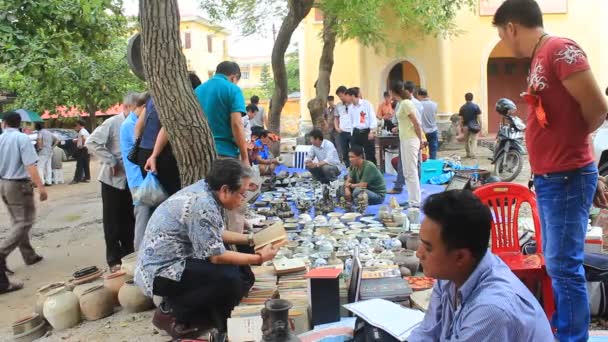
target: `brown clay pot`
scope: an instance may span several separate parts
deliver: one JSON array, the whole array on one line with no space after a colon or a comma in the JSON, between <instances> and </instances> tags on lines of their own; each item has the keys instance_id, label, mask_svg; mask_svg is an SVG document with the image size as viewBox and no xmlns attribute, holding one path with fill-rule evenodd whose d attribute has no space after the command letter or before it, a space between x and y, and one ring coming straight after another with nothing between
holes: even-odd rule
<instances>
[{"instance_id":1,"label":"brown clay pot","mask_svg":"<svg viewBox=\"0 0 608 342\"><path fill-rule=\"evenodd\" d=\"M146 297L139 287L134 284L132 280L125 282L125 283L120 290L118 297L120 305L124 308L125 311L133 313L145 311L153 308L154 304L152 298Z\"/></svg>"},{"instance_id":2,"label":"brown clay pot","mask_svg":"<svg viewBox=\"0 0 608 342\"><path fill-rule=\"evenodd\" d=\"M97 279L95 281L75 286L72 291L76 296L80 299L83 293L88 290L94 287L101 285L103 286L104 284L102 279Z\"/></svg>"},{"instance_id":3,"label":"brown clay pot","mask_svg":"<svg viewBox=\"0 0 608 342\"><path fill-rule=\"evenodd\" d=\"M80 309L84 318L87 320L92 321L110 316L114 311L114 299L112 293L101 283L86 290L81 294L80 301Z\"/></svg>"},{"instance_id":4,"label":"brown clay pot","mask_svg":"<svg viewBox=\"0 0 608 342\"><path fill-rule=\"evenodd\" d=\"M30 342L35 340L45 335L48 329L48 327L42 316L34 313L13 323L12 325L13 333L13 340L17 342Z\"/></svg>"},{"instance_id":5,"label":"brown clay pot","mask_svg":"<svg viewBox=\"0 0 608 342\"><path fill-rule=\"evenodd\" d=\"M126 256L121 259L121 270L125 272L126 274L126 279L133 279L134 275L135 268L137 263L138 252L134 252Z\"/></svg>"},{"instance_id":6,"label":"brown clay pot","mask_svg":"<svg viewBox=\"0 0 608 342\"><path fill-rule=\"evenodd\" d=\"M114 299L114 305L118 304L118 293L125 282L125 278L126 274L124 271L118 271L113 273L109 274L104 277L104 286L111 292Z\"/></svg>"},{"instance_id":7,"label":"brown clay pot","mask_svg":"<svg viewBox=\"0 0 608 342\"><path fill-rule=\"evenodd\" d=\"M55 289L60 288L65 286L65 283L61 282L54 282L56 283L51 283L39 288L37 291L37 298L35 306L35 312L43 318L44 318L43 313L43 306L46 299L47 299L48 293Z\"/></svg>"}]
</instances>

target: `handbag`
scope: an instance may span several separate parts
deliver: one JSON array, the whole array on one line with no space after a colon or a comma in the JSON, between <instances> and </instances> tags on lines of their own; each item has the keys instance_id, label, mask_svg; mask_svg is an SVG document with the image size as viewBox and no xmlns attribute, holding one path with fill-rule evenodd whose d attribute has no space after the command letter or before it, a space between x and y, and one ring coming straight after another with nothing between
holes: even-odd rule
<instances>
[{"instance_id":1,"label":"handbag","mask_svg":"<svg viewBox=\"0 0 608 342\"><path fill-rule=\"evenodd\" d=\"M142 137L138 138L137 138L134 145L130 151L127 157L128 160L133 163L137 165L139 164L138 161L138 156L140 148L141 138Z\"/></svg>"},{"instance_id":2,"label":"handbag","mask_svg":"<svg viewBox=\"0 0 608 342\"><path fill-rule=\"evenodd\" d=\"M481 127L477 121L476 120L472 120L467 123L467 125L468 131L472 133L478 133L481 131Z\"/></svg>"}]
</instances>

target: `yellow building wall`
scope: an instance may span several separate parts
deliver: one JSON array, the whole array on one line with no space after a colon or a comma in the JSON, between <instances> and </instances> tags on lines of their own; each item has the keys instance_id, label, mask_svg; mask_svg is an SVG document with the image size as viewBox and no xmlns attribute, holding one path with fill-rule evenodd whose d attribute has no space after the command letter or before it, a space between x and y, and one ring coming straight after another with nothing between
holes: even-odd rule
<instances>
[{"instance_id":1,"label":"yellow building wall","mask_svg":"<svg viewBox=\"0 0 608 342\"><path fill-rule=\"evenodd\" d=\"M226 34L215 30L211 27L207 26L195 21L182 21L180 24L180 36L182 44L182 50L187 61L188 69L195 72L203 82L209 79L209 75L215 71L218 64L226 59L227 55ZM185 33L190 31L191 39L191 49L185 49ZM207 38L208 34L212 36L212 52L208 53Z\"/></svg>"},{"instance_id":2,"label":"yellow building wall","mask_svg":"<svg viewBox=\"0 0 608 342\"><path fill-rule=\"evenodd\" d=\"M472 91L486 118L482 122L487 126L488 105L487 100L487 61L499 40L496 28L491 25L492 16L478 16L478 8L473 11L464 9L459 12L455 21L459 30L464 32L458 36L447 39L440 38L408 36L407 32L399 32L400 39L408 48L402 53L364 47L353 41L338 43L335 50L335 62L331 80L332 94L339 85L360 86L365 97L375 105L381 101L388 75L393 66L406 60L413 64L419 71L421 86L427 88L429 94L439 105L439 111L445 113L455 113L464 102L464 94ZM586 52L600 87L605 88L608 84L608 63L602 61L608 60L608 38L605 34L604 16L608 11L608 0L569 0L567 14L552 14L544 16L545 28L550 34L567 37L577 41ZM302 109L303 119L309 120L309 114L305 104L314 96L314 85L318 72L318 63L322 45L319 35L322 25L314 20L314 12L304 20L304 45L301 49L301 58L305 61L301 66ZM502 57L512 57L508 50L500 48L494 52Z\"/></svg>"},{"instance_id":3,"label":"yellow building wall","mask_svg":"<svg viewBox=\"0 0 608 342\"><path fill-rule=\"evenodd\" d=\"M241 72L245 71L249 73L248 79L241 78L239 82L239 86L243 89L261 87L261 81L262 65L254 64L255 65L240 64ZM269 65L269 71L271 74L271 69Z\"/></svg>"}]
</instances>

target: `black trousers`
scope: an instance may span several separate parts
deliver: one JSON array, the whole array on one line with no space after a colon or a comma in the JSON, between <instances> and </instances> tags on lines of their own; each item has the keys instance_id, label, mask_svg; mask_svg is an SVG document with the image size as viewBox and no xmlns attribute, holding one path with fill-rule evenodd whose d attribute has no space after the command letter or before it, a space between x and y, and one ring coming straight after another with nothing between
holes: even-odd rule
<instances>
[{"instance_id":1,"label":"black trousers","mask_svg":"<svg viewBox=\"0 0 608 342\"><path fill-rule=\"evenodd\" d=\"M4 290L8 288L9 284L9 280L6 274L7 269L6 265L6 261L4 261L0 260L0 290Z\"/></svg>"},{"instance_id":2,"label":"black trousers","mask_svg":"<svg viewBox=\"0 0 608 342\"><path fill-rule=\"evenodd\" d=\"M207 261L198 259L188 259L180 281L178 282L162 277L155 277L153 287L153 294L164 297L164 300L168 305L177 323L198 323L203 322L212 323L218 328L225 331L225 324L232 310L248 292L255 280L249 266L223 265L217 265ZM222 322L213 322L212 315L214 315Z\"/></svg>"},{"instance_id":3,"label":"black trousers","mask_svg":"<svg viewBox=\"0 0 608 342\"><path fill-rule=\"evenodd\" d=\"M121 258L129 254L134 252L134 231L135 221L131 194L128 188L123 190L118 189L101 182L101 190L103 209L103 221L104 235L106 246L106 258L107 262L110 267L121 263Z\"/></svg>"},{"instance_id":4,"label":"black trousers","mask_svg":"<svg viewBox=\"0 0 608 342\"><path fill-rule=\"evenodd\" d=\"M181 181L177 162L172 152L171 146L168 143L157 158L156 167L157 165L157 176L162 186L169 196L172 195L181 189ZM152 150L140 148L138 155L138 163L142 171L143 176L147 173L144 169L146 162L152 153Z\"/></svg>"},{"instance_id":5,"label":"black trousers","mask_svg":"<svg viewBox=\"0 0 608 342\"><path fill-rule=\"evenodd\" d=\"M361 146L364 150L365 154L365 159L372 162L372 163L376 164L375 148L375 144L373 140L369 140L370 129L366 129L360 130L355 128L353 131L351 143L353 145Z\"/></svg>"},{"instance_id":6,"label":"black trousers","mask_svg":"<svg viewBox=\"0 0 608 342\"><path fill-rule=\"evenodd\" d=\"M343 164L344 163L348 168L350 164L348 156L352 139L351 133L347 132L341 132L338 137L339 141L339 145L341 150Z\"/></svg>"},{"instance_id":7,"label":"black trousers","mask_svg":"<svg viewBox=\"0 0 608 342\"><path fill-rule=\"evenodd\" d=\"M88 148L84 147L80 149L76 149L74 153L74 157L76 161L76 167L74 176L73 181L79 182L85 180L90 180L90 166L89 168L90 161L90 157L87 149Z\"/></svg>"}]
</instances>

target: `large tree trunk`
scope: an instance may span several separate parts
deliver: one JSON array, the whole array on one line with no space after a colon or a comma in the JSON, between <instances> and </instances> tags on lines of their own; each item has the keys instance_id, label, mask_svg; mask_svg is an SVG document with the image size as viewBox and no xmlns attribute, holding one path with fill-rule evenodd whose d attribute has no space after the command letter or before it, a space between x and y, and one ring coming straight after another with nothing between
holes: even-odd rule
<instances>
[{"instance_id":1,"label":"large tree trunk","mask_svg":"<svg viewBox=\"0 0 608 342\"><path fill-rule=\"evenodd\" d=\"M140 0L140 22L142 29L142 56L146 79L162 124L167 131L171 145L177 160L183 187L189 185L203 178L206 174L216 156L216 151L213 136L199 104L195 97L188 77L186 61L182 53L179 32L179 16L177 0Z\"/></svg>"},{"instance_id":2,"label":"large tree trunk","mask_svg":"<svg viewBox=\"0 0 608 342\"><path fill-rule=\"evenodd\" d=\"M280 134L280 116L287 99L288 82L285 61L285 53L289 45L291 37L293 33L300 23L308 14L313 6L314 0L288 0L288 14L284 19L276 38L273 48L271 60L275 84L275 88L272 97L272 106L269 116L269 129L275 133Z\"/></svg>"},{"instance_id":3,"label":"large tree trunk","mask_svg":"<svg viewBox=\"0 0 608 342\"><path fill-rule=\"evenodd\" d=\"M307 105L309 110L314 127L323 130L327 137L329 134L329 125L333 125L333 118L328 118L328 125L326 125L323 115L327 104L327 98L330 92L330 79L334 62L334 50L336 43L336 32L335 30L336 20L333 16L325 15L323 22L323 46L319 64L318 76L315 89L316 93L316 97L310 100Z\"/></svg>"}]
</instances>

